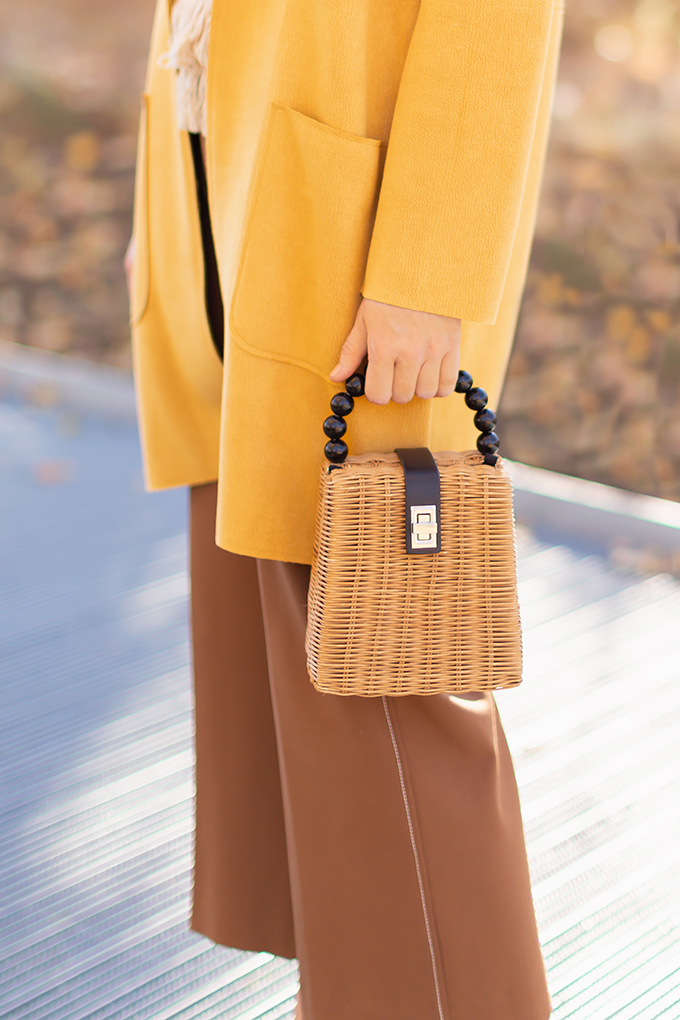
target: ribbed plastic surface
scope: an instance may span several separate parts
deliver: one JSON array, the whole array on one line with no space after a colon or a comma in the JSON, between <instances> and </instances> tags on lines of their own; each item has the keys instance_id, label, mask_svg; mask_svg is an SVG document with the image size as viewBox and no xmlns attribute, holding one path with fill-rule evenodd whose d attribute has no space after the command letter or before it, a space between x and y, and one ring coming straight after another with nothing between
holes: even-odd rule
<instances>
[{"instance_id":1,"label":"ribbed plastic surface","mask_svg":"<svg viewBox=\"0 0 680 1020\"><path fill-rule=\"evenodd\" d=\"M217 947L187 930L191 829L192 766L186 601L185 494L143 494L135 430L119 422L78 421L58 409L36 409L8 401L0 404L0 743L3 773L0 812L0 1016L5 1020L281 1020L292 1013L297 984L296 968L287 961ZM518 767L541 930L558 1020L676 1020L680 1015L680 725L679 586L666 577L632 580L566 548L542 546L523 536L520 560L522 608L526 635L526 680L523 688L498 695Z\"/></svg>"},{"instance_id":2,"label":"ribbed plastic surface","mask_svg":"<svg viewBox=\"0 0 680 1020\"><path fill-rule=\"evenodd\" d=\"M680 1015L680 659L678 652L680 586L666 575L637 581L607 570L599 558L580 557L567 548L538 546L525 539L520 557L522 614L526 632L526 679L524 687L498 696L517 766L542 940L557 1020L676 1020Z\"/></svg>"}]
</instances>

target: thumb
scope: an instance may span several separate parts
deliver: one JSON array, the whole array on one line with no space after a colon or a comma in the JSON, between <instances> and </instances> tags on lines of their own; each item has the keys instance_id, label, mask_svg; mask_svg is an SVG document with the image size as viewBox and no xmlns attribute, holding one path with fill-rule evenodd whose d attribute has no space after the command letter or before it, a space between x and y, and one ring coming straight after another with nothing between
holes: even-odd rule
<instances>
[{"instance_id":1,"label":"thumb","mask_svg":"<svg viewBox=\"0 0 680 1020\"><path fill-rule=\"evenodd\" d=\"M358 315L354 325L341 351L339 362L330 374L331 380L336 382L345 380L357 370L366 356L368 339L366 326L362 316Z\"/></svg>"}]
</instances>

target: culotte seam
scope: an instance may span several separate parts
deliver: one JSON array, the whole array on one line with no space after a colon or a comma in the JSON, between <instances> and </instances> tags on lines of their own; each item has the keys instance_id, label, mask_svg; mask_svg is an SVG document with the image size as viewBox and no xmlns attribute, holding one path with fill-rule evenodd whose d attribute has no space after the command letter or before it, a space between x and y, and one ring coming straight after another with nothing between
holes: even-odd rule
<instances>
[{"instance_id":1,"label":"culotte seam","mask_svg":"<svg viewBox=\"0 0 680 1020\"><path fill-rule=\"evenodd\" d=\"M423 876L418 849L415 837L415 831L406 786L401 756L386 696L382 695L382 701L396 763L407 822L417 878L422 909L432 967L433 979L436 997L439 1020L446 1020L444 1012L434 941L425 892Z\"/></svg>"}]
</instances>

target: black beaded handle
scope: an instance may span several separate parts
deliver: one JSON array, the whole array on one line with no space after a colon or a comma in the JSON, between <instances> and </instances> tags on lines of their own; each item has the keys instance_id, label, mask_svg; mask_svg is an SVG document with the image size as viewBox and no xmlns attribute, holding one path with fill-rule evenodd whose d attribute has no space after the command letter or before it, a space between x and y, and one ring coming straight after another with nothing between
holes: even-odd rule
<instances>
[{"instance_id":1,"label":"black beaded handle","mask_svg":"<svg viewBox=\"0 0 680 1020\"><path fill-rule=\"evenodd\" d=\"M355 398L363 395L365 388L365 375L356 372L345 381L345 392L339 392L332 397L330 404L332 413L323 423L323 430L328 439L324 449L325 458L333 464L342 464L348 455L348 447L342 438L347 430L346 418L354 408ZM497 460L496 453L500 444L499 438L494 430L497 419L495 412L487 408L488 396L483 389L473 386L473 378L468 372L460 370L455 387L456 392L465 394L465 401L468 407L475 412L474 425L481 434L476 441L477 448L484 456L484 463L495 466Z\"/></svg>"}]
</instances>

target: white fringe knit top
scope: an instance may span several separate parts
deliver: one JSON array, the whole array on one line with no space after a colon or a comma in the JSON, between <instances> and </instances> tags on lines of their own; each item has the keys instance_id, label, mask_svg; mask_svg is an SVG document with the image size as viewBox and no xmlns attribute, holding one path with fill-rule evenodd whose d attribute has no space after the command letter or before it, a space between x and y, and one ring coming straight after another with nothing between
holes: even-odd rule
<instances>
[{"instance_id":1,"label":"white fringe knit top","mask_svg":"<svg viewBox=\"0 0 680 1020\"><path fill-rule=\"evenodd\" d=\"M160 66L176 70L176 95L178 126L180 130L206 135L206 76L212 5L212 0L175 0L172 7L170 49L159 58Z\"/></svg>"}]
</instances>

